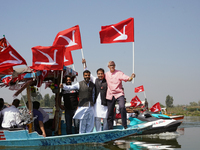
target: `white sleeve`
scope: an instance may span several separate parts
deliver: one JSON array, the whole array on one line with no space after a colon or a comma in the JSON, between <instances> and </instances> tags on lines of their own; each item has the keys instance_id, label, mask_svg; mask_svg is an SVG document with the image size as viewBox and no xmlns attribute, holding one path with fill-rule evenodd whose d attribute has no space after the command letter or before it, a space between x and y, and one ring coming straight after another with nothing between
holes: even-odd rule
<instances>
[{"instance_id":1,"label":"white sleeve","mask_svg":"<svg viewBox=\"0 0 200 150\"><path fill-rule=\"evenodd\" d=\"M63 86L63 90L68 90L66 91L75 90L79 90L79 82L75 83L77 84L71 85L67 85Z\"/></svg>"},{"instance_id":2,"label":"white sleeve","mask_svg":"<svg viewBox=\"0 0 200 150\"><path fill-rule=\"evenodd\" d=\"M95 82L97 78L95 77L91 74L90 77L90 81L95 84Z\"/></svg>"}]
</instances>

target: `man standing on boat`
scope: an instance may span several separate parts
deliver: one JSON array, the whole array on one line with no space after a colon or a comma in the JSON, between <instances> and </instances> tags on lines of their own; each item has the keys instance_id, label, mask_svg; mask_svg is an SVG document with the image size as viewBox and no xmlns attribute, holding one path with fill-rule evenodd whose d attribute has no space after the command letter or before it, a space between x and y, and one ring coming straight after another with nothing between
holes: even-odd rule
<instances>
[{"instance_id":1,"label":"man standing on boat","mask_svg":"<svg viewBox=\"0 0 200 150\"><path fill-rule=\"evenodd\" d=\"M93 105L94 107L95 89L95 85L91 82L90 81L90 72L89 70L85 70L83 73L83 76L84 80L73 85L67 85L63 86L63 84L60 84L60 88L61 88L64 90L70 91L71 90L79 90L79 101L78 108L73 118L76 119L80 119L79 132L80 133L85 133L92 132L92 131L94 127L94 112Z\"/></svg>"},{"instance_id":2,"label":"man standing on boat","mask_svg":"<svg viewBox=\"0 0 200 150\"><path fill-rule=\"evenodd\" d=\"M127 120L125 104L124 96L124 92L122 86L122 81L128 82L126 81L132 81L133 78L135 78L135 74L133 72L132 75L130 77L126 75L122 72L118 70L115 70L115 65L114 61L110 61L108 64L108 68L111 70L105 74L105 78L107 82L108 88L106 97L107 101L108 109L108 125L109 129L113 129L113 128L114 108L117 100L119 104L119 110L121 114L122 122L122 124L126 130L127 126Z\"/></svg>"},{"instance_id":3,"label":"man standing on boat","mask_svg":"<svg viewBox=\"0 0 200 150\"><path fill-rule=\"evenodd\" d=\"M108 111L106 95L107 89L107 83L105 79L104 69L100 68L97 71L97 77L99 78L94 77L91 73L90 79L95 85L95 94L94 109L95 125L96 131L102 131L101 124L101 118L103 118L103 130L108 130L107 117L107 111ZM83 58L82 62L85 70L87 68L86 64L86 60L84 59Z\"/></svg>"},{"instance_id":4,"label":"man standing on boat","mask_svg":"<svg viewBox=\"0 0 200 150\"><path fill-rule=\"evenodd\" d=\"M62 90L62 92L60 94L59 103L59 107L63 110L65 110L65 114L66 128L66 133L68 134L72 134L72 123L73 117L75 113L78 106L78 90L69 90L71 91ZM75 134L78 134L79 132L78 127L79 129L78 124L79 126L79 121L78 119L74 119ZM66 85L72 85L72 80L71 76L67 76L66 75L65 80ZM63 96L64 105L61 105L61 99Z\"/></svg>"}]
</instances>

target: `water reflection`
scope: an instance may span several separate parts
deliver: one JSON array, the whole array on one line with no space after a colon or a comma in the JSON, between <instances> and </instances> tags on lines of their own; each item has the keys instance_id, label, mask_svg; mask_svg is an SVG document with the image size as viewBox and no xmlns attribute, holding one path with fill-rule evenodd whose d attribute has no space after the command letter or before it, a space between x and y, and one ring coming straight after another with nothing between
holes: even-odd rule
<instances>
[{"instance_id":1,"label":"water reflection","mask_svg":"<svg viewBox=\"0 0 200 150\"><path fill-rule=\"evenodd\" d=\"M165 133L149 135L137 136L132 136L127 138L123 140L121 140L115 141L115 146L116 144L119 148L124 149L144 150L151 149L168 149L181 148L181 145L177 142L177 138L181 135L177 132L173 132L175 133Z\"/></svg>"}]
</instances>

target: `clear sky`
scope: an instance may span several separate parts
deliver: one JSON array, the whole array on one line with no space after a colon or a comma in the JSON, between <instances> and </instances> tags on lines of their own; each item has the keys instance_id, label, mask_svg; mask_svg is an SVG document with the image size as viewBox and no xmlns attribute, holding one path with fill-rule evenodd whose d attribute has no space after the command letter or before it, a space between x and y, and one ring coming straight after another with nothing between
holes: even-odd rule
<instances>
[{"instance_id":1,"label":"clear sky","mask_svg":"<svg viewBox=\"0 0 200 150\"><path fill-rule=\"evenodd\" d=\"M81 34L83 50L85 58L89 69L96 76L96 70L101 67L108 71L107 62L114 59L116 65L116 69L123 71L127 75L131 75L133 66L132 53L132 43L100 44L99 33L101 26L113 24L117 23L130 17L134 17L135 35L135 72L136 76L134 84L130 83L123 83L125 90L125 96L129 102L135 95L134 88L138 86L143 85L150 106L157 102L165 104L166 95L171 95L174 99L174 104L188 104L193 101L198 102L200 99L200 41L200 1L198 0L145 0L141 1L135 0L129 0L125 1L117 0L113 1L109 0L75 0L71 1L61 0L57 1L47 0L36 0L32 1L22 0L10 0L6 1L0 0L1 19L0 26L0 38L5 35L10 44L16 49L27 62L30 67L32 64L32 53L31 48L38 45L45 46L51 46L57 33L72 26L79 25ZM83 68L81 62L81 50L72 51L75 69L79 74L78 81L82 80L82 74ZM0 97L3 97L7 102L11 102L13 93L6 88L0 89ZM52 94L50 90L39 89L44 94L48 93ZM139 93L138 96L141 100L144 100L144 93Z\"/></svg>"}]
</instances>

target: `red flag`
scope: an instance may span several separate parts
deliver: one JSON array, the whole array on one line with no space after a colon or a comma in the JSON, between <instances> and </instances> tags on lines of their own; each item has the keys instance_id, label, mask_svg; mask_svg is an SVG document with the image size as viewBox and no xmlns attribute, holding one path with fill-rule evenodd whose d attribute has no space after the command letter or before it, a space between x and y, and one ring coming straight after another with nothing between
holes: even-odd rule
<instances>
[{"instance_id":1,"label":"red flag","mask_svg":"<svg viewBox=\"0 0 200 150\"><path fill-rule=\"evenodd\" d=\"M79 25L77 25L75 26L65 30L61 31L57 34L53 43L53 46L58 45L63 45L67 48L65 49L70 51L80 49L82 48L81 37L79 27Z\"/></svg>"},{"instance_id":2,"label":"red flag","mask_svg":"<svg viewBox=\"0 0 200 150\"><path fill-rule=\"evenodd\" d=\"M155 104L150 108L151 112L157 112L161 111L161 107L159 102Z\"/></svg>"},{"instance_id":3,"label":"red flag","mask_svg":"<svg viewBox=\"0 0 200 150\"><path fill-rule=\"evenodd\" d=\"M9 84L12 79L12 75L7 75L1 78L2 82L6 85L10 85Z\"/></svg>"},{"instance_id":4,"label":"red flag","mask_svg":"<svg viewBox=\"0 0 200 150\"><path fill-rule=\"evenodd\" d=\"M69 51L65 50L64 55L64 65L67 66L73 64L73 61L71 51Z\"/></svg>"},{"instance_id":5,"label":"red flag","mask_svg":"<svg viewBox=\"0 0 200 150\"><path fill-rule=\"evenodd\" d=\"M18 65L24 65L22 64L26 65L27 64L25 60L22 57L14 48L9 45L2 53L1 51L0 58L0 70L4 68L8 68L7 69L10 67Z\"/></svg>"},{"instance_id":6,"label":"red flag","mask_svg":"<svg viewBox=\"0 0 200 150\"><path fill-rule=\"evenodd\" d=\"M13 73L13 67L7 67L3 68L0 68L0 74L9 75Z\"/></svg>"},{"instance_id":7,"label":"red flag","mask_svg":"<svg viewBox=\"0 0 200 150\"><path fill-rule=\"evenodd\" d=\"M135 93L143 92L144 90L144 89L143 85L140 86L135 88Z\"/></svg>"},{"instance_id":8,"label":"red flag","mask_svg":"<svg viewBox=\"0 0 200 150\"><path fill-rule=\"evenodd\" d=\"M109 25L107 26L103 26L101 27L101 31L99 32L100 36L100 42L103 43L110 43L127 42L134 42L134 18L131 18L124 20L116 24Z\"/></svg>"},{"instance_id":9,"label":"red flag","mask_svg":"<svg viewBox=\"0 0 200 150\"><path fill-rule=\"evenodd\" d=\"M0 51L1 53L4 49L5 51L5 49L8 45L8 43L5 37L1 39L0 40Z\"/></svg>"},{"instance_id":10,"label":"red flag","mask_svg":"<svg viewBox=\"0 0 200 150\"><path fill-rule=\"evenodd\" d=\"M37 88L38 87L40 87L41 86L43 81L48 74L50 72L47 70L43 70L41 74L38 78Z\"/></svg>"},{"instance_id":11,"label":"red flag","mask_svg":"<svg viewBox=\"0 0 200 150\"><path fill-rule=\"evenodd\" d=\"M62 70L63 68L64 56L63 58L64 50L64 46L50 46L46 47L42 46L34 46L36 47L32 47L32 51L33 55L32 64L31 68L37 70Z\"/></svg>"},{"instance_id":12,"label":"red flag","mask_svg":"<svg viewBox=\"0 0 200 150\"><path fill-rule=\"evenodd\" d=\"M140 105L141 104L142 104L141 100L137 97L137 95L131 100L130 104L131 102L131 107L136 107Z\"/></svg>"}]
</instances>

